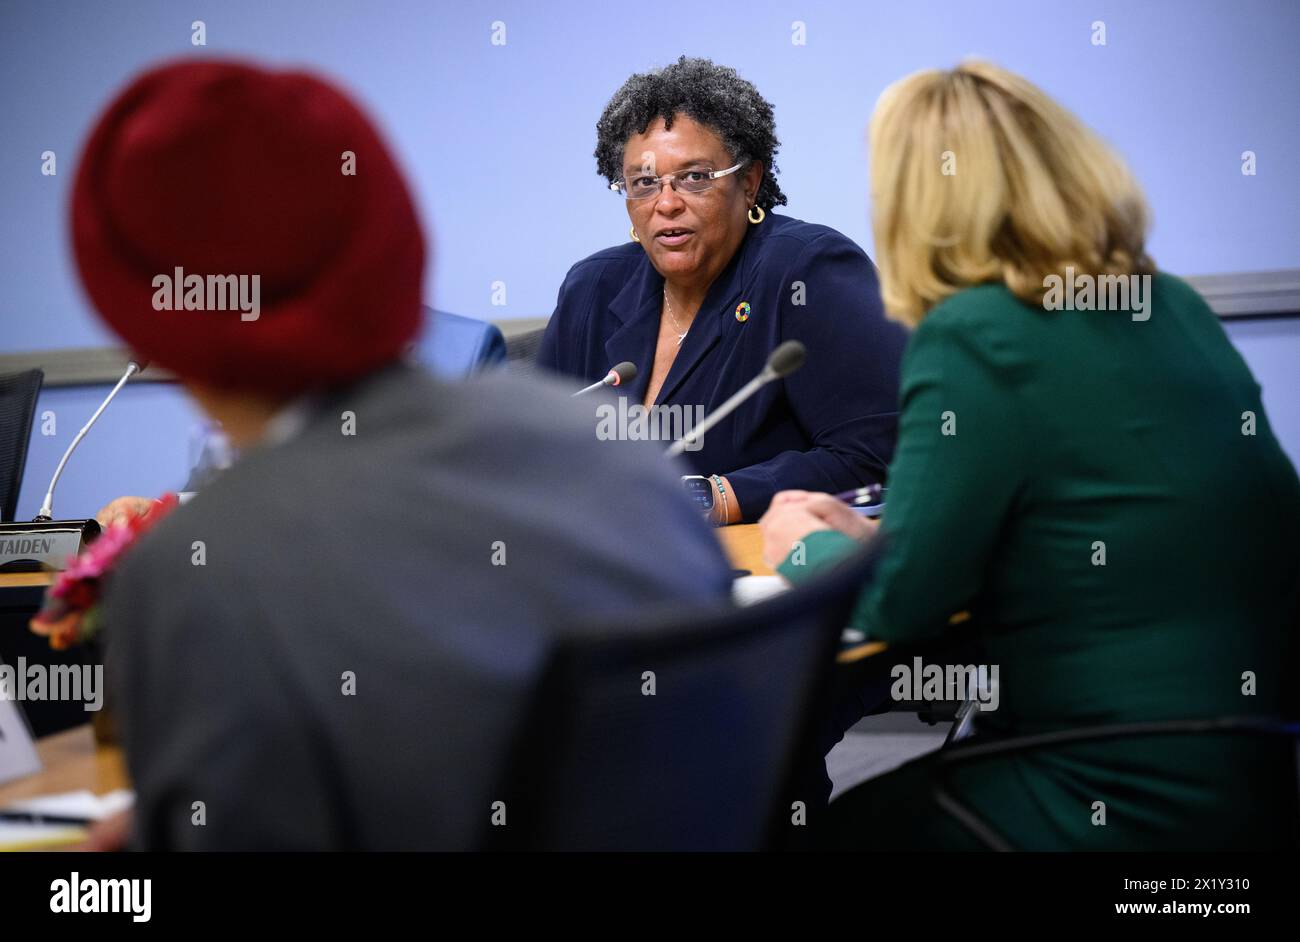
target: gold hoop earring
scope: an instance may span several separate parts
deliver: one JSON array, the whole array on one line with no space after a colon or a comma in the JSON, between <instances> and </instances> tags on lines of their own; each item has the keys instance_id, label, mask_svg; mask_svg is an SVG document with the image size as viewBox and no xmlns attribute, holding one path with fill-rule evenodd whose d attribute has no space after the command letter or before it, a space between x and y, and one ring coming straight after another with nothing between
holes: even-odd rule
<instances>
[{"instance_id":1,"label":"gold hoop earring","mask_svg":"<svg viewBox=\"0 0 1300 942\"><path fill-rule=\"evenodd\" d=\"M636 231L634 226L630 228L630 237L632 241L639 243L640 241L639 237Z\"/></svg>"},{"instance_id":2,"label":"gold hoop earring","mask_svg":"<svg viewBox=\"0 0 1300 942\"><path fill-rule=\"evenodd\" d=\"M764 209L760 206L754 205L747 214L747 218L751 224L756 225L760 224L765 218L766 214ZM754 211L757 210L758 216L756 219L754 216Z\"/></svg>"}]
</instances>

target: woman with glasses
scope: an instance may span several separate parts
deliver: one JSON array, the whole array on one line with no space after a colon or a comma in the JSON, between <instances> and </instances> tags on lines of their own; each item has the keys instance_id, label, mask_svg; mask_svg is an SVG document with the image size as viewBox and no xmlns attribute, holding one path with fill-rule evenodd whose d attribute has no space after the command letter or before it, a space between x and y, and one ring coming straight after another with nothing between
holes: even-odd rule
<instances>
[{"instance_id":1,"label":"woman with glasses","mask_svg":"<svg viewBox=\"0 0 1300 942\"><path fill-rule=\"evenodd\" d=\"M894 646L898 694L915 693L909 645L962 643L973 649L946 658L983 670L989 682L975 723L977 751L942 750L857 786L830 803L825 834L838 847L1165 850L1294 847L1297 837L1296 751L1275 721L1294 709L1300 569L1300 480L1269 427L1256 381L1212 311L1188 284L1155 268L1145 249L1148 214L1141 191L1121 161L1081 122L1028 81L995 66L972 61L954 70L917 72L884 91L871 123L871 192L885 303L892 314L916 325L903 366L900 436L880 531L889 541L877 577L859 601L854 627ZM794 583L855 549L873 528L829 495L779 494L763 522L766 555ZM941 648L927 655L927 672L945 659Z\"/></svg>"},{"instance_id":2,"label":"woman with glasses","mask_svg":"<svg viewBox=\"0 0 1300 942\"><path fill-rule=\"evenodd\" d=\"M687 431L760 372L770 353L785 340L798 339L807 349L807 364L781 382L770 384L686 450L684 458L706 482L713 520L720 524L757 520L778 490L794 488L839 491L882 481L896 435L898 367L907 332L884 317L875 272L866 254L843 234L770 211L787 201L776 180L776 138L772 106L732 69L685 57L666 68L630 77L609 102L597 125L596 169L625 205L630 222L629 241L590 256L569 270L539 352L539 364L588 384L604 377L613 365L630 360L639 373L621 393L643 408L677 407L675 429Z\"/></svg>"}]
</instances>

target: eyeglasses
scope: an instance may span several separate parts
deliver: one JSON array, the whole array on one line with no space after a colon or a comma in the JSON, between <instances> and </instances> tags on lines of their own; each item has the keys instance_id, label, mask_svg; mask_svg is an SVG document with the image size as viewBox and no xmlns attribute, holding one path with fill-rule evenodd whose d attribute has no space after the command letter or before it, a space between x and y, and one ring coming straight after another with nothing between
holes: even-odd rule
<instances>
[{"instance_id":1,"label":"eyeglasses","mask_svg":"<svg viewBox=\"0 0 1300 942\"><path fill-rule=\"evenodd\" d=\"M746 164L742 161L727 169L718 171L703 167L686 169L658 176L643 174L625 178L621 181L609 184L609 189L619 194L627 200L640 200L660 195L664 183L668 183L675 192L698 193L712 189L715 180L734 173Z\"/></svg>"}]
</instances>

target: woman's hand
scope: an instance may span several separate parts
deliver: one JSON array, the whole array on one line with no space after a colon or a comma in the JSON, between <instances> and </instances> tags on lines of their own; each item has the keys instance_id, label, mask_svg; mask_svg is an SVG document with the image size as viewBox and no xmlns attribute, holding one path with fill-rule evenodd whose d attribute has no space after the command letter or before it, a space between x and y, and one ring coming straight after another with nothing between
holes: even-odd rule
<instances>
[{"instance_id":1,"label":"woman's hand","mask_svg":"<svg viewBox=\"0 0 1300 942\"><path fill-rule=\"evenodd\" d=\"M114 523L126 523L136 517L146 517L158 503L154 500L142 497L124 496L114 500L98 511L95 518L101 526L106 528Z\"/></svg>"},{"instance_id":2,"label":"woman's hand","mask_svg":"<svg viewBox=\"0 0 1300 942\"><path fill-rule=\"evenodd\" d=\"M828 494L803 491L785 491L777 494L759 523L763 536L763 559L773 569L787 556L794 544L813 532L820 530L835 530L859 540L867 540L876 533L878 522L862 516L841 501Z\"/></svg>"},{"instance_id":3,"label":"woman's hand","mask_svg":"<svg viewBox=\"0 0 1300 942\"><path fill-rule=\"evenodd\" d=\"M763 561L774 570L784 560L795 543L813 531L832 529L825 521L809 512L807 507L809 498L813 496L809 491L782 491L775 495L768 509L759 522L763 540Z\"/></svg>"},{"instance_id":4,"label":"woman's hand","mask_svg":"<svg viewBox=\"0 0 1300 942\"><path fill-rule=\"evenodd\" d=\"M813 493L808 495L805 506L809 513L824 521L829 527L861 541L869 540L878 531L879 523L878 519L867 517L855 511L847 504L831 495L823 493Z\"/></svg>"}]
</instances>

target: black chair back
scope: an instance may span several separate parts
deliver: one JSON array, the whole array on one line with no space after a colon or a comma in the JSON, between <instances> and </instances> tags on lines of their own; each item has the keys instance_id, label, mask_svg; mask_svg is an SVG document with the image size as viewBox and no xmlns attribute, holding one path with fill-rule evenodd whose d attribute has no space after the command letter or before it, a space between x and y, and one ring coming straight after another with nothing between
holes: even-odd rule
<instances>
[{"instance_id":1,"label":"black chair back","mask_svg":"<svg viewBox=\"0 0 1300 942\"><path fill-rule=\"evenodd\" d=\"M878 553L868 549L804 586L752 606L605 622L570 633L556 644L499 791L506 824L488 827L486 846L498 849L561 850L750 850L794 843L789 832L800 798L794 787L809 762L821 761L814 725L823 720L835 652L857 597L871 577Z\"/></svg>"},{"instance_id":2,"label":"black chair back","mask_svg":"<svg viewBox=\"0 0 1300 942\"><path fill-rule=\"evenodd\" d=\"M18 498L25 468L29 441L38 397L43 383L44 373L39 368L22 372L0 375L0 521L13 521L16 514Z\"/></svg>"},{"instance_id":3,"label":"black chair back","mask_svg":"<svg viewBox=\"0 0 1300 942\"><path fill-rule=\"evenodd\" d=\"M536 372L536 359L545 331L545 326L514 335L506 338L506 369L512 374L528 375Z\"/></svg>"}]
</instances>

